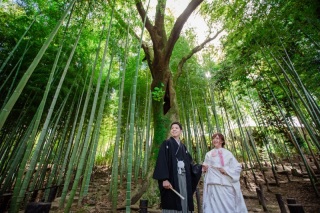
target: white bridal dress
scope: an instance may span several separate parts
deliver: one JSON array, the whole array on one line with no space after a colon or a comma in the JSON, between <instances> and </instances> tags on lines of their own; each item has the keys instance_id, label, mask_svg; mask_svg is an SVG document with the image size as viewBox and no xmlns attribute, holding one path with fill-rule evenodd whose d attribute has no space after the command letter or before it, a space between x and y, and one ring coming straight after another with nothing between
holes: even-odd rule
<instances>
[{"instance_id":1,"label":"white bridal dress","mask_svg":"<svg viewBox=\"0 0 320 213\"><path fill-rule=\"evenodd\" d=\"M241 165L236 159L231 152L223 148L213 149L206 154L205 159L203 164L209 166L204 179L203 204L203 213L248 213L242 193L240 187L240 181L239 183L241 169ZM217 169L222 167L226 171L226 175L223 174Z\"/></svg>"}]
</instances>

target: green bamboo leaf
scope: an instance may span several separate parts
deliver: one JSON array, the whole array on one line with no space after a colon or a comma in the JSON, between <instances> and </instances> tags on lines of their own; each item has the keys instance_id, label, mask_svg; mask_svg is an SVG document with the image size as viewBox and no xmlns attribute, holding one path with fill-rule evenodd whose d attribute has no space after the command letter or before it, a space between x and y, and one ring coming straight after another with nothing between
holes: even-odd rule
<instances>
[{"instance_id":1,"label":"green bamboo leaf","mask_svg":"<svg viewBox=\"0 0 320 213\"><path fill-rule=\"evenodd\" d=\"M61 18L53 30L50 34L45 42L39 51L37 55L27 70L24 74L16 88L13 94L5 105L1 110L0 117L0 130L1 130L11 110L15 104L21 93L28 81L30 77L40 61L51 42L60 28L63 23L64 19L66 18L72 7L75 2L75 0L73 0L70 4Z\"/></svg>"}]
</instances>

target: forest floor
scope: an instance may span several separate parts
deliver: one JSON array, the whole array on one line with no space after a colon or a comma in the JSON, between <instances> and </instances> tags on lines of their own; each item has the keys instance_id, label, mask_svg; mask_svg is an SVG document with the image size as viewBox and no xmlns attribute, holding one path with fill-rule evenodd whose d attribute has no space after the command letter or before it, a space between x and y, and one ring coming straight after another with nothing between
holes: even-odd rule
<instances>
[{"instance_id":1,"label":"forest floor","mask_svg":"<svg viewBox=\"0 0 320 213\"><path fill-rule=\"evenodd\" d=\"M294 176L291 172L291 167L287 166L277 166L277 174L279 183L279 186L276 185L273 173L270 167L264 167L266 180L267 178L268 185L265 184L264 178L261 172L256 171L255 174L258 184L255 184L254 178L251 171L243 171L241 182L242 190L249 213L256 212L264 212L277 213L281 211L277 201L275 194L280 194L285 205L286 211L289 212L287 205L287 198L294 198L298 204L301 204L307 213L320 213L320 198L316 196L316 193L306 173L302 170L296 169L298 173ZM75 198L72 210L73 213L82 213L80 212L97 213L110 212L111 204L108 193L109 189L110 169L103 167L96 167L90 184L88 196L83 201L81 207L77 206L77 199ZM255 189L261 187L265 197L266 211L260 204ZM154 204L148 204L148 212L159 213L161 212L158 201L155 201ZM119 189L118 198L118 203L123 203L126 196L126 187ZM59 198L57 198L52 204L50 212L60 212L57 207L58 206ZM139 212L139 202L136 204L131 206L131 212ZM203 177L199 184L199 189L200 201L202 197ZM194 196L195 209L195 213L198 213L198 206L196 200L196 192ZM132 185L132 191L140 184L138 180L138 183ZM125 212L125 209L120 209L116 212ZM316 190L320 191L319 183ZM288 171L288 175L287 175L282 171Z\"/></svg>"}]
</instances>

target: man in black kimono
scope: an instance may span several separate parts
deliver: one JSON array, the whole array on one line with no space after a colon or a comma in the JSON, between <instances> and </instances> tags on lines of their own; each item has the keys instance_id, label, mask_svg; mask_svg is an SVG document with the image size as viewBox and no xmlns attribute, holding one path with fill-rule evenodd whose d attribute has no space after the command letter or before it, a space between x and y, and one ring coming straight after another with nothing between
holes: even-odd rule
<instances>
[{"instance_id":1,"label":"man in black kimono","mask_svg":"<svg viewBox=\"0 0 320 213\"><path fill-rule=\"evenodd\" d=\"M161 197L161 205L164 213L169 212L180 212L185 213L194 211L193 198L193 194L195 190L202 173L202 166L198 164L193 165L192 158L185 145L181 143L179 137L182 132L182 125L178 122L172 122L170 132L172 137L162 143L160 147L156 164L153 176L154 179L158 180ZM185 199L180 198L171 188L175 190L185 198Z\"/></svg>"}]
</instances>

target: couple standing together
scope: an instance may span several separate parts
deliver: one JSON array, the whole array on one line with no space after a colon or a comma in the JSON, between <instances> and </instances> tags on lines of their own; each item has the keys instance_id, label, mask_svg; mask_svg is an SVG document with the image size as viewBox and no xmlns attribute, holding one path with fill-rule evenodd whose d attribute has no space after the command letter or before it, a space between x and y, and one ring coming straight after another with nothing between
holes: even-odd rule
<instances>
[{"instance_id":1,"label":"couple standing together","mask_svg":"<svg viewBox=\"0 0 320 213\"><path fill-rule=\"evenodd\" d=\"M182 132L182 125L178 122L171 123L171 137L162 143L159 152L153 176L154 179L158 180L161 198L162 213L188 213L194 211L193 198L193 194L200 179L202 172L205 172L203 195L203 213L246 213L247 209L244 201L240 187L240 178L241 166L231 152L223 148L225 143L223 135L219 133L213 134L212 139L213 149L206 154L205 159L202 165L198 164L193 164L191 156L186 147L180 140L180 136Z\"/></svg>"}]
</instances>

